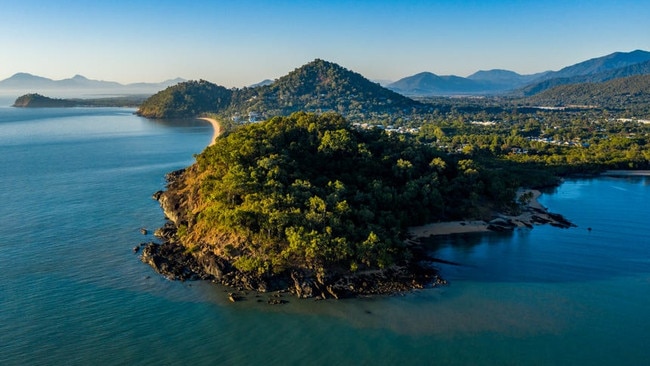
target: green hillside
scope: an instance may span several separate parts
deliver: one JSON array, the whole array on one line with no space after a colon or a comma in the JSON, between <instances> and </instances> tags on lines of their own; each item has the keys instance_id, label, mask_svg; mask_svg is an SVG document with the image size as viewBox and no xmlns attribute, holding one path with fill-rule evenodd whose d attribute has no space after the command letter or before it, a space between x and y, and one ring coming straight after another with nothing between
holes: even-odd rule
<instances>
[{"instance_id":1,"label":"green hillside","mask_svg":"<svg viewBox=\"0 0 650 366\"><path fill-rule=\"evenodd\" d=\"M240 271L265 278L297 271L319 278L317 281L362 270L383 269L409 260L411 253L404 243L406 227L444 219L478 216L477 208L490 204L485 197L508 204L513 200L515 186L509 187L506 178L486 172L471 160L454 160L428 145L419 144L380 132L353 129L339 114L327 113L322 115L295 113L288 117L275 117L263 123L247 125L220 138L197 157L197 162L172 183L160 199L168 217L175 217L180 242L191 252L212 253L232 264Z\"/></svg>"},{"instance_id":2,"label":"green hillside","mask_svg":"<svg viewBox=\"0 0 650 366\"><path fill-rule=\"evenodd\" d=\"M227 89L205 81L181 83L158 93L143 103L137 114L154 118L193 117L206 112L220 114L228 117L237 116L248 119L250 114L266 118L278 115L288 115L296 111L321 112L333 111L348 117L365 117L371 115L386 113L397 115L409 113L422 108L422 104L380 86L353 72L333 63L317 59L276 80L273 84L239 89Z\"/></svg>"},{"instance_id":3,"label":"green hillside","mask_svg":"<svg viewBox=\"0 0 650 366\"><path fill-rule=\"evenodd\" d=\"M650 113L650 74L616 79L600 83L585 83L565 85L560 86L550 89L532 97L527 98L528 104L551 106L583 105L611 109L627 109L639 112Z\"/></svg>"}]
</instances>

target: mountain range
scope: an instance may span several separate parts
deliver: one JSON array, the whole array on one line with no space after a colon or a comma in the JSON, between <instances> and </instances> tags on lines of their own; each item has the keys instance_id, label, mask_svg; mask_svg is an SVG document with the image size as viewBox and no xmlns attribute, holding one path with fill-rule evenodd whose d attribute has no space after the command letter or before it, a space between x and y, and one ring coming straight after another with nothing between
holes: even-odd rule
<instances>
[{"instance_id":1,"label":"mountain range","mask_svg":"<svg viewBox=\"0 0 650 366\"><path fill-rule=\"evenodd\" d=\"M619 52L578 63L558 70L528 75L521 75L512 71L497 69L477 72L467 77L451 76L439 76L429 72L423 72L392 83L384 87L336 64L318 59L295 70L276 80L265 80L249 87L228 89L203 80L190 82L178 78L158 83L137 83L124 85L116 82L92 80L80 75L61 80L54 80L21 72L0 82L0 93L46 93L54 96L87 94L116 95L154 95L142 104L141 114L157 118L195 115L206 112L215 112L247 119L250 114L285 115L298 110L322 112L333 111L349 116L369 117L388 113L394 115L405 115L415 111L423 111L423 104L408 97L423 96L485 95L504 95L516 97L531 97L547 91L543 99L551 101L563 99L552 94L559 86L586 83L598 83L641 75L650 75L650 52L638 50L630 52ZM638 79L632 82L616 84L614 89L623 94L626 87L631 86L638 87L647 83L647 79ZM558 90L578 90L583 93L579 99L585 100L584 93L588 88Z\"/></svg>"},{"instance_id":2,"label":"mountain range","mask_svg":"<svg viewBox=\"0 0 650 366\"><path fill-rule=\"evenodd\" d=\"M60 80L55 80L26 73L17 73L6 79L0 81L0 92L8 93L8 92L20 94L37 92L41 93L56 94L87 94L91 93L108 94L153 94L160 90L186 80L179 78L167 80L159 83L143 83L121 84L117 82L110 81L92 80L80 75L75 75L74 77Z\"/></svg>"},{"instance_id":3,"label":"mountain range","mask_svg":"<svg viewBox=\"0 0 650 366\"><path fill-rule=\"evenodd\" d=\"M411 96L487 95L500 94L506 94L524 96L530 96L556 86L584 82L601 82L617 78L650 73L650 52L639 50L629 52L617 52L601 57L595 58L557 70L528 75L521 75L515 72L506 70L495 70L479 71L467 77L453 76L441 76L428 72L424 72L409 76L387 85L388 88L404 95Z\"/></svg>"}]
</instances>

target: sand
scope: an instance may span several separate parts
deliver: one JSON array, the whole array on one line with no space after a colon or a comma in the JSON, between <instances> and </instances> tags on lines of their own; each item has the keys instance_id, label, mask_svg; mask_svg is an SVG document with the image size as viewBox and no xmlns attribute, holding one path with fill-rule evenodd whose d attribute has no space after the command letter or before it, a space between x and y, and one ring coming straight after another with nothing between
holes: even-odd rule
<instances>
[{"instance_id":1,"label":"sand","mask_svg":"<svg viewBox=\"0 0 650 366\"><path fill-rule=\"evenodd\" d=\"M204 117L200 117L199 119L209 122L212 126L214 130L213 136L209 145L207 146L211 146L215 143L216 139L222 132L221 126L217 120L212 118Z\"/></svg>"},{"instance_id":2,"label":"sand","mask_svg":"<svg viewBox=\"0 0 650 366\"><path fill-rule=\"evenodd\" d=\"M491 231L488 229L489 223L481 220L465 220L461 221L440 222L414 227L410 227L408 233L412 239L426 238L432 236L471 233L486 232ZM498 215L499 218L508 219L520 227L532 225L532 218L534 214L540 215L539 211L546 212L546 209L537 200L541 193L539 190L526 190L522 189L517 192L517 200L523 194L530 192L532 195L531 199L523 209L521 214L516 216ZM538 212L533 212L533 210L538 210Z\"/></svg>"}]
</instances>

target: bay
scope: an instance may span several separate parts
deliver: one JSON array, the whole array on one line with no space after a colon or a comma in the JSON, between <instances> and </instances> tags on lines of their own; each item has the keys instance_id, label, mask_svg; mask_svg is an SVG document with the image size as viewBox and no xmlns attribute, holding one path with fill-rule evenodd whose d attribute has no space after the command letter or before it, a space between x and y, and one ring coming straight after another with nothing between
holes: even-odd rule
<instances>
[{"instance_id":1,"label":"bay","mask_svg":"<svg viewBox=\"0 0 650 366\"><path fill-rule=\"evenodd\" d=\"M426 245L435 256L458 264L439 266L449 286L389 297L339 301L301 301L294 299L284 306L271 306L251 300L233 304L227 300L225 289L205 282L168 282L139 261L130 248L151 238L138 233L141 226L151 230L163 223L162 212L150 195L164 186L164 173L185 167L209 142L213 131L204 121L153 121L137 117L128 109L17 109L4 107L0 109L0 269L0 365L85 365L90 363L113 365L229 364L234 365L280 364L347 365L437 364L454 365L642 365L649 358L650 302L650 231L648 227L649 177L571 180L541 197L542 204L574 221L579 227L568 229L540 226L508 234L462 235L431 239Z\"/></svg>"}]
</instances>

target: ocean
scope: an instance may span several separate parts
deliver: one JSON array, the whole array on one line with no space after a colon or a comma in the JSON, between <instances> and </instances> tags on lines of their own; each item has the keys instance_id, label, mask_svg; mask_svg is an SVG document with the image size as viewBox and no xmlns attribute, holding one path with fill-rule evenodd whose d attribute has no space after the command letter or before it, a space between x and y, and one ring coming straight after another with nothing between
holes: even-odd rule
<instances>
[{"instance_id":1,"label":"ocean","mask_svg":"<svg viewBox=\"0 0 650 366\"><path fill-rule=\"evenodd\" d=\"M229 303L225 288L210 283L168 281L140 262L132 247L154 238L140 234L140 228L155 229L163 224L163 214L151 195L164 187L164 174L189 165L210 141L213 131L205 121L153 121L135 116L130 108L16 109L8 107L10 101L2 100L0 111L0 321L0 365L396 365L642 365L650 358L650 217L650 177L601 178L570 180L541 196L540 203L578 225L568 230L543 225L508 233L470 234L428 239L426 246L436 257L454 263L438 265L450 285L396 296L336 301L300 300L288 297L288 305L270 305L252 300Z\"/></svg>"}]
</instances>

